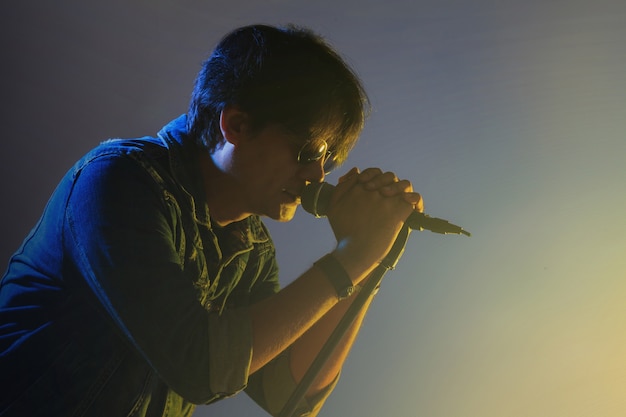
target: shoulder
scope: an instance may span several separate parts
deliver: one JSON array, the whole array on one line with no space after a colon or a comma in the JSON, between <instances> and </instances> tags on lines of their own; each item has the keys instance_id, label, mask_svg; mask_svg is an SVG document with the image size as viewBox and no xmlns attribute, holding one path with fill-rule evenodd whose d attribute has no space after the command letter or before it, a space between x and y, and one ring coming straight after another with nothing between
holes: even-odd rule
<instances>
[{"instance_id":1,"label":"shoulder","mask_svg":"<svg viewBox=\"0 0 626 417\"><path fill-rule=\"evenodd\" d=\"M127 169L133 165L140 171L151 171L155 169L161 171L168 168L169 150L160 139L151 137L144 137L133 139L109 139L101 143L86 154L72 167L72 175L76 178L84 171L97 164L101 172L104 166L107 172L118 169Z\"/></svg>"},{"instance_id":2,"label":"shoulder","mask_svg":"<svg viewBox=\"0 0 626 417\"><path fill-rule=\"evenodd\" d=\"M82 158L82 163L88 163L94 159L102 157L120 157L127 156L136 159L158 160L168 155L168 149L164 143L158 138L150 137L143 137L132 139L109 139L101 143Z\"/></svg>"}]
</instances>

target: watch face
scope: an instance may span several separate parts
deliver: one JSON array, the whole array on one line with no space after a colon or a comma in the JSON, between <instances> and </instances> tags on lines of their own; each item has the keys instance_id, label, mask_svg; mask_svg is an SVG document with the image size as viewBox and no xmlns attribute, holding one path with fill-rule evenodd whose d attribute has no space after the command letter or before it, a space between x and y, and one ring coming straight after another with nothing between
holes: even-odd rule
<instances>
[{"instance_id":1,"label":"watch face","mask_svg":"<svg viewBox=\"0 0 626 417\"><path fill-rule=\"evenodd\" d=\"M338 293L338 296L340 300L350 297L355 291L355 286L349 285L351 286L346 287Z\"/></svg>"}]
</instances>

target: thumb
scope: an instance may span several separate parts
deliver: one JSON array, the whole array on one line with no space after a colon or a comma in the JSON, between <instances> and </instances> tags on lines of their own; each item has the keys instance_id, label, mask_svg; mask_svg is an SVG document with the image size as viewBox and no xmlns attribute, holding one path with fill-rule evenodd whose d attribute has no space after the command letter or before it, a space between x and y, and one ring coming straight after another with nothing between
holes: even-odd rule
<instances>
[{"instance_id":1,"label":"thumb","mask_svg":"<svg viewBox=\"0 0 626 417\"><path fill-rule=\"evenodd\" d=\"M341 183L347 180L348 180L354 176L358 175L360 172L358 168L356 167L354 167L351 169L345 174L338 178L338 183Z\"/></svg>"}]
</instances>

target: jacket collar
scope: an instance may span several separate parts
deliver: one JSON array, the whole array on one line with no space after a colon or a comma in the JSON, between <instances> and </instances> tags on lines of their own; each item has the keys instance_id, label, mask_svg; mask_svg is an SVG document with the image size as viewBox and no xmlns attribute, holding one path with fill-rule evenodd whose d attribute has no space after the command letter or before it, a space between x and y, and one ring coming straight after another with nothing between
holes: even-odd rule
<instances>
[{"instance_id":1,"label":"jacket collar","mask_svg":"<svg viewBox=\"0 0 626 417\"><path fill-rule=\"evenodd\" d=\"M165 144L169 150L170 166L173 175L188 195L196 222L211 228L211 220L202 178L199 162L198 153L203 151L188 133L187 126L187 116L183 114L167 124L156 134ZM250 216L244 220L234 223L228 228L240 237L243 247L251 247L253 243L265 242L269 240L269 235L258 216Z\"/></svg>"}]
</instances>

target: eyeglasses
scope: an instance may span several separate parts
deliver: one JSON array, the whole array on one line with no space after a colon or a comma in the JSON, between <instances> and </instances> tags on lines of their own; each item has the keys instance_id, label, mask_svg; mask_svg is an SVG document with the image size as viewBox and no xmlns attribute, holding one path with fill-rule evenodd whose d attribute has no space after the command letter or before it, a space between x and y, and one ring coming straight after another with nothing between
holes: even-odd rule
<instances>
[{"instance_id":1,"label":"eyeglasses","mask_svg":"<svg viewBox=\"0 0 626 417\"><path fill-rule=\"evenodd\" d=\"M332 151L328 149L328 145L326 141L322 139L312 141L308 141L303 144L298 153L297 158L298 163L303 164L307 164L321 160L323 160L323 168L325 174L329 174L337 165L337 160L335 155L334 157Z\"/></svg>"}]
</instances>

